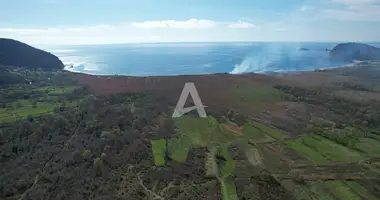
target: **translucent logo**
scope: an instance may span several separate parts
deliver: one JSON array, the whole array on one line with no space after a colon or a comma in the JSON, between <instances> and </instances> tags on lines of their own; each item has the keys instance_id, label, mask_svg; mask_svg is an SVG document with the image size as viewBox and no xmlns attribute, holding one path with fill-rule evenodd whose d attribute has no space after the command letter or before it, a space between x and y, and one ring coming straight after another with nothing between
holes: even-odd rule
<instances>
[{"instance_id":1,"label":"translucent logo","mask_svg":"<svg viewBox=\"0 0 380 200\"><path fill-rule=\"evenodd\" d=\"M204 107L207 107L203 105L195 86L194 83L187 82L189 83L185 83L185 85L183 89L173 114L172 117L175 118L181 117L183 115L196 109L200 117L205 118L207 117ZM187 98L189 95L189 93L195 105L191 107L184 108Z\"/></svg>"}]
</instances>

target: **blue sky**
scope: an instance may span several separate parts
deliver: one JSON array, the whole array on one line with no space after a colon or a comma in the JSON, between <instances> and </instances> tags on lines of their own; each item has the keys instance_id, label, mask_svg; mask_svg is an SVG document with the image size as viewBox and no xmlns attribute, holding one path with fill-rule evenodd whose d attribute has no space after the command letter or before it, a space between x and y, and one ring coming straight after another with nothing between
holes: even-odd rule
<instances>
[{"instance_id":1,"label":"blue sky","mask_svg":"<svg viewBox=\"0 0 380 200\"><path fill-rule=\"evenodd\" d=\"M34 44L93 44L143 42L182 42L205 41L323 41L380 41L380 0L233 0L121 0L1 0L0 15L0 37L12 38Z\"/></svg>"}]
</instances>

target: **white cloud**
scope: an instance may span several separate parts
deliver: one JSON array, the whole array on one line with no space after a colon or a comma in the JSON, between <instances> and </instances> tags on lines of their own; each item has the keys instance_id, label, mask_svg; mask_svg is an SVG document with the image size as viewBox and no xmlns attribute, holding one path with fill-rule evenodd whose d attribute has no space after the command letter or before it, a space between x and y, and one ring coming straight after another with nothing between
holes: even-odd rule
<instances>
[{"instance_id":1,"label":"white cloud","mask_svg":"<svg viewBox=\"0 0 380 200\"><path fill-rule=\"evenodd\" d=\"M332 2L339 3L347 5L357 5L372 4L380 3L380 0L331 0Z\"/></svg>"},{"instance_id":2,"label":"white cloud","mask_svg":"<svg viewBox=\"0 0 380 200\"><path fill-rule=\"evenodd\" d=\"M0 33L16 34L27 35L37 34L46 33L55 33L60 31L59 29L53 28L41 29L23 28L0 28Z\"/></svg>"},{"instance_id":3,"label":"white cloud","mask_svg":"<svg viewBox=\"0 0 380 200\"><path fill-rule=\"evenodd\" d=\"M321 11L321 14L323 17L337 20L350 21L359 21L380 22L380 6L376 7L365 9L368 11L360 10L346 10L330 9L326 9Z\"/></svg>"},{"instance_id":4,"label":"white cloud","mask_svg":"<svg viewBox=\"0 0 380 200\"><path fill-rule=\"evenodd\" d=\"M27 35L31 35L48 34L46 33L53 34L66 32L81 32L91 30L99 30L103 29L103 30L107 29L112 28L112 26L106 25L96 25L98 26L80 27L58 28L0 28L0 37L2 33L11 34Z\"/></svg>"},{"instance_id":5,"label":"white cloud","mask_svg":"<svg viewBox=\"0 0 380 200\"><path fill-rule=\"evenodd\" d=\"M326 18L338 20L349 21L365 21L380 22L380 0L331 0L332 4L331 6L342 6L342 8L336 9L325 8L321 9L320 14L321 17Z\"/></svg>"},{"instance_id":6,"label":"white cloud","mask_svg":"<svg viewBox=\"0 0 380 200\"><path fill-rule=\"evenodd\" d=\"M358 31L351 25L340 25L340 22L332 20L326 20L326 15L329 18L348 20L368 19L368 15L346 13L350 8L345 8L345 4L343 7L341 1L332 3L340 5L346 10L332 9L330 11L324 7L319 7L316 5L305 4L308 8L306 13L302 11L301 7L294 12L290 13L279 21L275 21L245 18L235 21L225 21L227 22L200 19L178 20L172 20L136 22L110 25L111 24L102 24L90 26L78 27L53 27L49 28L21 27L0 27L0 37L4 37L11 38L35 45L42 44L100 44L123 43L166 42L205 42L228 41L328 41L336 39L344 39L348 41L369 40L380 40L379 35L380 27L362 27ZM324 18L318 18L311 22L311 18L318 13L324 15ZM378 20L380 17L376 18L380 13L372 13L374 20ZM327 0L331 5L332 0ZM371 9L367 5L366 9Z\"/></svg>"},{"instance_id":7,"label":"white cloud","mask_svg":"<svg viewBox=\"0 0 380 200\"><path fill-rule=\"evenodd\" d=\"M254 24L246 22L240 21L237 23L232 23L228 25L228 27L233 28L245 29L248 28L255 28L256 26Z\"/></svg>"},{"instance_id":8,"label":"white cloud","mask_svg":"<svg viewBox=\"0 0 380 200\"><path fill-rule=\"evenodd\" d=\"M217 26L217 22L211 20L207 20L189 19L190 20L182 21L171 20L155 21L135 22L134 21L131 25L138 28L149 28L147 29L154 28L169 28L188 29L195 29L202 28L200 29L208 28L212 28L216 26Z\"/></svg>"}]
</instances>

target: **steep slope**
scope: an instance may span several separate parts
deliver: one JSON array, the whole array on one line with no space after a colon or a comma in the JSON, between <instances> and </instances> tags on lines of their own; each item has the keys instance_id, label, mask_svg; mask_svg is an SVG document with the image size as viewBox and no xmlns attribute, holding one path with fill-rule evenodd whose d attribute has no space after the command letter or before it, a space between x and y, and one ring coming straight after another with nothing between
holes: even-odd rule
<instances>
[{"instance_id":1,"label":"steep slope","mask_svg":"<svg viewBox=\"0 0 380 200\"><path fill-rule=\"evenodd\" d=\"M343 44L339 44L332 49L330 53L330 59L335 60L343 61L364 60L380 60L380 48L375 47L370 45L358 43L341 43Z\"/></svg>"},{"instance_id":2,"label":"steep slope","mask_svg":"<svg viewBox=\"0 0 380 200\"><path fill-rule=\"evenodd\" d=\"M64 66L62 62L57 57L52 54L39 49L33 47L21 42L14 40L10 39L0 38L0 64L21 67L32 68L55 69L62 69Z\"/></svg>"}]
</instances>

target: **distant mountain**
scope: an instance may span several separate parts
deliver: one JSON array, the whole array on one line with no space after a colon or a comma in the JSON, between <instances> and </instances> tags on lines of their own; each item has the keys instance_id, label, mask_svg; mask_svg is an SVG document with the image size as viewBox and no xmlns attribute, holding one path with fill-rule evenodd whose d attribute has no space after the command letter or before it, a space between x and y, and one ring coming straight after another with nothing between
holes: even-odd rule
<instances>
[{"instance_id":1,"label":"distant mountain","mask_svg":"<svg viewBox=\"0 0 380 200\"><path fill-rule=\"evenodd\" d=\"M14 40L10 39L0 38L0 64L18 67L34 68L51 69L61 69L65 66L59 59L59 58L52 54L39 49L33 47L21 42Z\"/></svg>"},{"instance_id":2,"label":"distant mountain","mask_svg":"<svg viewBox=\"0 0 380 200\"><path fill-rule=\"evenodd\" d=\"M358 43L341 43L343 44L339 44L332 49L330 53L330 59L333 60L345 61L362 60L362 61L367 60L380 60L380 48L375 47L370 45Z\"/></svg>"},{"instance_id":3,"label":"distant mountain","mask_svg":"<svg viewBox=\"0 0 380 200\"><path fill-rule=\"evenodd\" d=\"M311 49L302 47L301 49L300 47L300 51L309 51Z\"/></svg>"}]
</instances>

